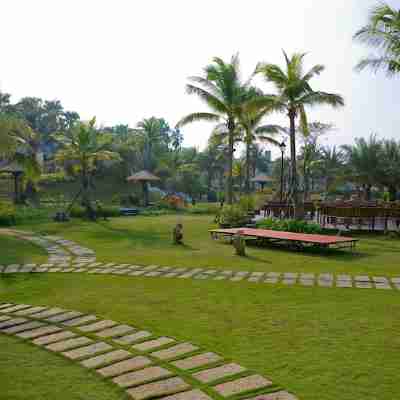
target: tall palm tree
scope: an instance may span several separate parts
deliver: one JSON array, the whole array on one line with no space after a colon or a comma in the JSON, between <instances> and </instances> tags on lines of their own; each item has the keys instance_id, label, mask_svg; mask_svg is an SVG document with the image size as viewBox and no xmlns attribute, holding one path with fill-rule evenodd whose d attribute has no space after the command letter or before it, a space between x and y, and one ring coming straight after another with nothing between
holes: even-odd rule
<instances>
[{"instance_id":1,"label":"tall palm tree","mask_svg":"<svg viewBox=\"0 0 400 400\"><path fill-rule=\"evenodd\" d=\"M400 9L391 8L388 4L382 3L373 8L370 15L368 24L363 27L355 34L354 38L362 43L369 45L378 50L375 55L362 59L355 68L360 71L366 68L370 68L375 71L382 69L386 70L387 74L390 76L400 73Z\"/></svg>"},{"instance_id":2,"label":"tall palm tree","mask_svg":"<svg viewBox=\"0 0 400 400\"><path fill-rule=\"evenodd\" d=\"M321 150L321 161L320 170L322 173L322 175L325 179L325 191L328 193L334 182L342 175L344 164L344 152L335 146L331 147L323 147Z\"/></svg>"},{"instance_id":3,"label":"tall palm tree","mask_svg":"<svg viewBox=\"0 0 400 400\"><path fill-rule=\"evenodd\" d=\"M80 195L82 199L82 203L86 210L88 219L95 219L95 212L92 206L90 191L92 184L92 177L99 161L114 160L119 161L120 157L117 153L108 150L110 143L111 137L100 132L96 129L95 124L96 120L94 118L87 123L80 122L75 124L69 131L55 135L55 137L63 147L56 155L56 160L63 163L68 162L72 162L80 177L81 189Z\"/></svg>"},{"instance_id":4,"label":"tall palm tree","mask_svg":"<svg viewBox=\"0 0 400 400\"><path fill-rule=\"evenodd\" d=\"M246 97L246 88L250 82L242 83L239 71L239 59L238 55L234 55L229 63L224 62L223 60L217 57L213 59L213 63L205 67L203 76L196 76L188 78L193 84L186 84L186 90L188 94L194 94L204 101L210 110L210 112L198 112L190 114L184 117L178 122L177 127L181 127L187 124L197 121L209 121L224 124L228 132L228 168L227 191L226 196L228 204L232 204L233 198L233 189L232 172L235 134L237 126L238 109Z\"/></svg>"},{"instance_id":5,"label":"tall palm tree","mask_svg":"<svg viewBox=\"0 0 400 400\"><path fill-rule=\"evenodd\" d=\"M304 74L304 60L305 54L295 53L290 59L284 51L284 55L286 64L284 69L275 64L263 63L257 67L257 72L263 75L267 82L274 84L278 92L277 96L273 96L274 108L288 114L290 125L291 175L291 196L295 211L296 218L301 218L304 213L304 208L300 201L298 193L298 181L296 159L296 120L300 117L300 125L303 133L307 134L309 131L307 119L306 108L318 105L322 105L326 104L335 107L344 106L344 100L340 95L319 91L314 91L310 84L311 79L324 71L325 67L322 65L316 65Z\"/></svg>"}]
</instances>

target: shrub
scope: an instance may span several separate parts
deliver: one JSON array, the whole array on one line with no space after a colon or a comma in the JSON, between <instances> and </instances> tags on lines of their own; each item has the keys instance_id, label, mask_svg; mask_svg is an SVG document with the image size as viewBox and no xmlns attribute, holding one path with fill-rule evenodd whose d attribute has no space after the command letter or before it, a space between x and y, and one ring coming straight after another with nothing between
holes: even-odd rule
<instances>
[{"instance_id":1,"label":"shrub","mask_svg":"<svg viewBox=\"0 0 400 400\"><path fill-rule=\"evenodd\" d=\"M240 227L246 225L249 221L248 215L248 211L243 209L240 205L224 205L220 210L218 215L216 219L220 226Z\"/></svg>"},{"instance_id":2,"label":"shrub","mask_svg":"<svg viewBox=\"0 0 400 400\"><path fill-rule=\"evenodd\" d=\"M239 201L239 205L243 210L247 212L251 212L255 210L255 200L254 196L248 195L240 197Z\"/></svg>"},{"instance_id":3,"label":"shrub","mask_svg":"<svg viewBox=\"0 0 400 400\"><path fill-rule=\"evenodd\" d=\"M194 206L189 207L187 211L192 214L203 215L211 214L216 215L219 213L220 209L220 205L215 203L198 203Z\"/></svg>"},{"instance_id":4,"label":"shrub","mask_svg":"<svg viewBox=\"0 0 400 400\"><path fill-rule=\"evenodd\" d=\"M320 225L313 223L301 220L285 219L287 220L277 220L269 218L257 222L257 227L261 229L266 229L278 231L284 231L298 233L314 234L318 234L324 232Z\"/></svg>"},{"instance_id":5,"label":"shrub","mask_svg":"<svg viewBox=\"0 0 400 400\"><path fill-rule=\"evenodd\" d=\"M98 211L96 206L94 205L95 209L98 213L97 217L99 218L108 217L106 218L115 217L119 217L120 215L120 208L117 206L105 206L101 205L101 207ZM71 210L69 215L73 218L85 218L86 216L86 209L80 206L74 206Z\"/></svg>"},{"instance_id":6,"label":"shrub","mask_svg":"<svg viewBox=\"0 0 400 400\"><path fill-rule=\"evenodd\" d=\"M13 203L5 201L0 201L0 226L10 226L15 224L16 222L16 209Z\"/></svg>"}]
</instances>

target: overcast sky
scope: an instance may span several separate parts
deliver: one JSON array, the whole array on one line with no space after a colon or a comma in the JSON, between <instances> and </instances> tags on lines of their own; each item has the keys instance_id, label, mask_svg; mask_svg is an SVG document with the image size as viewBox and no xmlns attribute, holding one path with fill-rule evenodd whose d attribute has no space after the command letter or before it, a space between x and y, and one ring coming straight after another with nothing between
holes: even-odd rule
<instances>
[{"instance_id":1,"label":"overcast sky","mask_svg":"<svg viewBox=\"0 0 400 400\"><path fill-rule=\"evenodd\" d=\"M345 97L346 107L341 110L322 108L310 110L308 119L334 123L337 128L326 140L331 144L350 143L355 137L366 136L373 132L382 137L399 137L400 117L400 78L388 80L384 74L354 73L353 68L360 56L368 54L369 50L351 42L353 33L367 21L368 10L378 1L374 0L282 0L278 1L254 0L201 0L145 0L139 1L125 0L0 0L0 37L2 60L0 64L0 90L11 93L15 102L24 95L61 100L66 109L78 111L84 120L95 115L100 123L107 124L127 123L133 126L144 117L156 116L166 118L172 126L184 115L191 112L205 110L205 106L196 98L185 94L184 87L188 76L201 74L203 68L215 55L228 60L233 53L239 52L244 77L252 72L257 62L264 61L283 64L282 50L307 52L306 65L325 64L326 72L314 82L314 88L339 93ZM195 124L184 128L185 144L204 147L212 128L210 124ZM286 119L278 115L271 118L272 122L286 123ZM400 0L388 0L391 5L400 8ZM264 91L272 90L261 82Z\"/></svg>"}]
</instances>

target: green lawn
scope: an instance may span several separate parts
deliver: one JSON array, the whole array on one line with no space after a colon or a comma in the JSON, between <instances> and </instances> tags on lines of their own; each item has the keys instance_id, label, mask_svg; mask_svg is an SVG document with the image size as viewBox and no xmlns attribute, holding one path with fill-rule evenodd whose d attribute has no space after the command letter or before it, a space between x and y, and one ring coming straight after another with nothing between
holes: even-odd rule
<instances>
[{"instance_id":1,"label":"green lawn","mask_svg":"<svg viewBox=\"0 0 400 400\"><path fill-rule=\"evenodd\" d=\"M15 263L21 264L28 263L44 263L47 259L47 255L45 251L41 248L27 241L24 241L11 236L1 235L0 233L0 265L5 265Z\"/></svg>"},{"instance_id":2,"label":"green lawn","mask_svg":"<svg viewBox=\"0 0 400 400\"><path fill-rule=\"evenodd\" d=\"M294 392L303 400L392 400L397 398L400 388L398 369L400 362L400 306L398 293L372 290L356 290L294 287L286 288L244 283L165 279L131 278L124 277L65 274L4 276L0 281L0 301L55 305L91 313L150 330L159 335L168 335L198 344L210 351L216 351L270 378L276 383ZM8 339L1 342L12 347L0 359L1 381L7 381L19 372L22 376L20 385L30 393L29 382L34 381L36 386L33 390L39 393L51 392L47 398L90 399L115 398L111 389L105 385L99 386L99 394L91 396L84 391L93 384L85 370L80 379L76 367L58 359L51 361L47 354L36 357L40 352ZM75 386L66 389L66 397L58 397L58 384L51 389L42 377L43 373L56 375L53 383L66 376L66 383ZM23 393L14 388L12 393L15 399L24 399ZM42 362L50 367L43 372L40 366ZM72 393L80 393L83 397L74 397ZM12 384L7 382L6 388L12 389ZM58 366L53 371L51 365Z\"/></svg>"},{"instance_id":3,"label":"green lawn","mask_svg":"<svg viewBox=\"0 0 400 400\"><path fill-rule=\"evenodd\" d=\"M26 226L25 228L47 233L58 234L94 249L99 260L111 262L150 264L190 267L211 267L235 270L293 272L324 272L396 276L400 274L400 240L388 238L382 235L372 235L364 234L359 236L360 240L356 254L352 254L348 251L305 252L301 253L284 249L258 248L248 248L248 257L242 258L235 256L232 246L211 240L208 230L214 228L212 216L168 215L170 216L118 218L112 219L108 222L91 223L74 221L66 224L46 223ZM172 245L171 232L177 222L182 222L184 226L184 236L185 246L181 247Z\"/></svg>"},{"instance_id":4,"label":"green lawn","mask_svg":"<svg viewBox=\"0 0 400 400\"><path fill-rule=\"evenodd\" d=\"M85 399L98 400L121 400L123 392L114 385L101 379L98 375L70 362L63 358L47 352L37 347L12 337L0 336L0 346L1 350L0 365L0 400L42 400L46 399L69 400L81 400Z\"/></svg>"}]
</instances>

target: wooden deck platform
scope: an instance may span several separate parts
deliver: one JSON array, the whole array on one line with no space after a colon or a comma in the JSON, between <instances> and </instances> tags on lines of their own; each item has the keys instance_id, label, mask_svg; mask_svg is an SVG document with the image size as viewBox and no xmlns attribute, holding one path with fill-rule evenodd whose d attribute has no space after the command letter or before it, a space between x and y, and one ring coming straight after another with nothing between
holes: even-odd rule
<instances>
[{"instance_id":1,"label":"wooden deck platform","mask_svg":"<svg viewBox=\"0 0 400 400\"><path fill-rule=\"evenodd\" d=\"M217 239L221 236L234 236L239 230L242 232L242 236L250 238L257 239L262 244L267 242L272 243L283 244L300 249L309 246L324 248L334 247L335 248L347 248L354 249L359 239L348 237L313 234L307 234L287 232L260 229L242 228L236 228L234 229L218 229L210 230L210 233L213 239Z\"/></svg>"}]
</instances>

